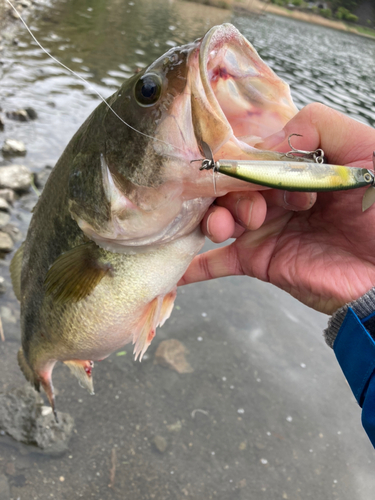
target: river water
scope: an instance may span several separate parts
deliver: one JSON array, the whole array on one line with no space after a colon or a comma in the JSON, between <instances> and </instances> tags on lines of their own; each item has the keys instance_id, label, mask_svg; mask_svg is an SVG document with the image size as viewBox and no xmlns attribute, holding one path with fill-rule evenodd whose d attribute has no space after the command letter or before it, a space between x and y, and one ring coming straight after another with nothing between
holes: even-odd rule
<instances>
[{"instance_id":1,"label":"river water","mask_svg":"<svg viewBox=\"0 0 375 500\"><path fill-rule=\"evenodd\" d=\"M133 362L130 354L111 357L95 367L96 397L89 397L61 366L54 373L59 408L75 417L75 433L67 453L58 457L49 457L0 435L0 482L13 500L73 499L77 498L143 500L151 499L232 500L314 499L371 500L375 489L373 450L360 426L360 413L330 350L323 343L321 333L327 318L304 307L285 294L265 284L244 278L230 278L213 283L198 284L180 291L172 317L158 333L143 364ZM0 133L0 143L7 138L23 139L29 151L22 162L36 172L54 164L77 128L100 101L93 89L108 97L123 80L173 46L188 42L202 35L210 26L230 20L254 45L267 63L290 84L295 102L300 107L314 100L327 104L369 125L375 125L375 41L275 16L233 16L227 11L181 1L147 0L124 2L117 0L70 0L39 4L29 22L33 32L48 51L90 82L91 88L52 62L32 41L20 23L16 28L17 44L8 43L0 55L0 106L5 111L31 106L38 112L38 120L20 124L7 119L5 131ZM20 338L18 307L9 286L1 300L6 341L0 347L0 388L8 390L24 382L15 360ZM193 373L181 375L152 363L158 341L176 337L188 347ZM36 197L32 194L18 203L12 220L24 235ZM152 445L155 436L163 436L168 446L163 454ZM8 259L0 266L8 281ZM108 485L112 470L116 471L111 489Z\"/></svg>"}]
</instances>

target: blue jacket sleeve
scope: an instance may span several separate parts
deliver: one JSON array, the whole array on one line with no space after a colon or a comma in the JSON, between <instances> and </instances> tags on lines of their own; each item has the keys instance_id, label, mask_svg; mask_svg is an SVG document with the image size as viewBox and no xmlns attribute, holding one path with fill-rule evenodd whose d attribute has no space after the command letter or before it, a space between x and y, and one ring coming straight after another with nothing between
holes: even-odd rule
<instances>
[{"instance_id":1,"label":"blue jacket sleeve","mask_svg":"<svg viewBox=\"0 0 375 500\"><path fill-rule=\"evenodd\" d=\"M349 306L346 313L333 344L333 348L337 359L358 403L362 408L362 424L372 444L375 448L375 342L369 332L368 327L372 330L375 319L375 312L361 319L357 315L355 311Z\"/></svg>"}]
</instances>

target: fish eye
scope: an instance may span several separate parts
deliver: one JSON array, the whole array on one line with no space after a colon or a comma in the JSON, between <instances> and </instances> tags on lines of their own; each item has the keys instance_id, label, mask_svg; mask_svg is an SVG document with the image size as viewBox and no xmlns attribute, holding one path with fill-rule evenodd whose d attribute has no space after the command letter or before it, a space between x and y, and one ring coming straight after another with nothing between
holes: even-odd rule
<instances>
[{"instance_id":1,"label":"fish eye","mask_svg":"<svg viewBox=\"0 0 375 500\"><path fill-rule=\"evenodd\" d=\"M162 82L159 76L152 73L143 75L141 78L139 78L135 86L135 97L138 103L143 106L150 106L156 103L160 96L161 92Z\"/></svg>"}]
</instances>

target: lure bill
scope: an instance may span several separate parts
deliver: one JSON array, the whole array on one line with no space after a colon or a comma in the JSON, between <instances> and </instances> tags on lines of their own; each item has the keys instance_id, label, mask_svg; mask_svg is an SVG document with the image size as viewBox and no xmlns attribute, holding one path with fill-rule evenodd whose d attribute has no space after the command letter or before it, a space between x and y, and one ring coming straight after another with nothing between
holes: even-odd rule
<instances>
[{"instance_id":1,"label":"lure bill","mask_svg":"<svg viewBox=\"0 0 375 500\"><path fill-rule=\"evenodd\" d=\"M367 169L302 161L254 161L221 159L215 162L207 145L205 143L204 152L207 159L203 160L201 169L212 170L216 172L242 180L267 187L289 191L314 192L334 191L354 189L366 186L370 186L363 197L362 208L365 212L375 201L375 173Z\"/></svg>"}]
</instances>

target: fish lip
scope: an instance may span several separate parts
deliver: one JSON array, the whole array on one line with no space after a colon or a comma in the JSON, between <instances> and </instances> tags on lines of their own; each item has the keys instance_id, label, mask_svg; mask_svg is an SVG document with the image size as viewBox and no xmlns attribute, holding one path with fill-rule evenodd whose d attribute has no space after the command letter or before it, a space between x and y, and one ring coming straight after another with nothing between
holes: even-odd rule
<instances>
[{"instance_id":1,"label":"fish lip","mask_svg":"<svg viewBox=\"0 0 375 500\"><path fill-rule=\"evenodd\" d=\"M226 123L230 125L228 120L219 104L211 85L211 78L208 71L208 67L211 60L216 57L219 52L227 44L236 45L242 48L247 47L245 46L251 47L249 43L239 31L231 23L225 23L219 26L215 26L208 31L202 40L199 52L199 66L201 79L206 96L215 113Z\"/></svg>"},{"instance_id":2,"label":"fish lip","mask_svg":"<svg viewBox=\"0 0 375 500\"><path fill-rule=\"evenodd\" d=\"M199 73L206 100L215 119L221 121L222 137L218 140L213 140L214 144L209 144L214 154L231 139L240 147L237 153L241 154L240 150L249 153L255 150L253 146L266 137L275 133L282 129L285 125L298 111L291 98L289 86L273 72L271 68L263 61L249 41L230 22L210 29L202 39L199 49ZM232 105L232 97L237 95L241 96L246 108L241 112L243 121L247 120L246 110L256 126L247 128L246 132L240 131L235 115L235 111L228 111ZM218 85L221 80L228 80L227 89L235 89L230 91L228 102L223 101ZM270 116L273 111L275 116Z\"/></svg>"}]
</instances>

